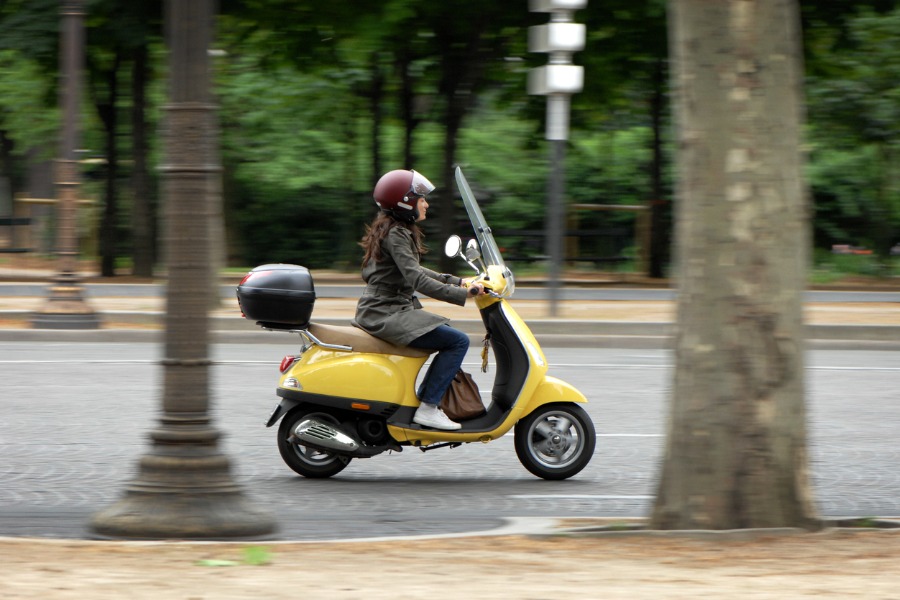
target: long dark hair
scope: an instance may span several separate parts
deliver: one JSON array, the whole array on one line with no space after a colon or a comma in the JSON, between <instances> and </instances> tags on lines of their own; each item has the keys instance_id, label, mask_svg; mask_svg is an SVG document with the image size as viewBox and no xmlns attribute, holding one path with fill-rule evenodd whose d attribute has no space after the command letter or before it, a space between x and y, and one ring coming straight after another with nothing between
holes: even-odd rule
<instances>
[{"instance_id":1,"label":"long dark hair","mask_svg":"<svg viewBox=\"0 0 900 600\"><path fill-rule=\"evenodd\" d=\"M417 224L404 222L397 219L385 212L380 212L370 224L366 226L365 234L359 244L364 250L364 256L362 262L363 268L372 258L377 262L383 260L383 254L381 248L381 243L393 227L403 227L408 229L412 232L416 250L420 256L427 252L427 248L424 243L424 233Z\"/></svg>"}]
</instances>

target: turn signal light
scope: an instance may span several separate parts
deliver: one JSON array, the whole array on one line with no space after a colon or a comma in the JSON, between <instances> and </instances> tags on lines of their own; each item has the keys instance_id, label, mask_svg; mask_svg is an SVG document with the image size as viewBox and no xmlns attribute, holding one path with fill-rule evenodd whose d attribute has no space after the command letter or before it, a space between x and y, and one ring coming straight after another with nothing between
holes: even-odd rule
<instances>
[{"instance_id":1,"label":"turn signal light","mask_svg":"<svg viewBox=\"0 0 900 600\"><path fill-rule=\"evenodd\" d=\"M281 362L279 369L281 373L285 373L293 364L297 360L297 356L289 356L284 357Z\"/></svg>"}]
</instances>

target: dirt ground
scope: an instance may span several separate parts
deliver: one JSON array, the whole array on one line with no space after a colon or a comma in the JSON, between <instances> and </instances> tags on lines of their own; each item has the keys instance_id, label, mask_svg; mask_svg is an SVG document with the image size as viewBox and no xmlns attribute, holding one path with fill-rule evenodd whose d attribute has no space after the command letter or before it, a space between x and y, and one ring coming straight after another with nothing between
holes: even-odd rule
<instances>
[{"instance_id":1,"label":"dirt ground","mask_svg":"<svg viewBox=\"0 0 900 600\"><path fill-rule=\"evenodd\" d=\"M758 537L747 540L658 536L577 537L471 537L409 542L345 543L132 543L84 541L0 539L0 598L66 600L160 599L207 600L263 598L343 599L420 598L424 597L546 599L567 596L575 598L634 599L726 598L781 599L818 597L885 599L900 599L900 530L843 530Z\"/></svg>"}]
</instances>

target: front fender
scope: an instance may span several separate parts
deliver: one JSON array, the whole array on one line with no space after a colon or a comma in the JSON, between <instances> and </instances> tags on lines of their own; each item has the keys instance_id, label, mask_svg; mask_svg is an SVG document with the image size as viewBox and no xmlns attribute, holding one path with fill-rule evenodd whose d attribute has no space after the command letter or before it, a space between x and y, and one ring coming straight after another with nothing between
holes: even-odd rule
<instances>
[{"instance_id":1,"label":"front fender","mask_svg":"<svg viewBox=\"0 0 900 600\"><path fill-rule=\"evenodd\" d=\"M588 403L587 399L580 391L570 384L566 382L551 376L545 376L543 381L539 385L531 397L523 411L523 416L529 414L538 407L546 404L563 402Z\"/></svg>"}]
</instances>

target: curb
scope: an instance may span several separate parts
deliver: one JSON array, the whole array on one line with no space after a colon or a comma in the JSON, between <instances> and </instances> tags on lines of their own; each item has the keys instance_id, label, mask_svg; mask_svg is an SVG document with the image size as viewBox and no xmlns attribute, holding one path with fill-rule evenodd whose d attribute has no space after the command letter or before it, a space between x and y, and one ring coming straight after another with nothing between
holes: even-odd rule
<instances>
[{"instance_id":1,"label":"curb","mask_svg":"<svg viewBox=\"0 0 900 600\"><path fill-rule=\"evenodd\" d=\"M558 534L574 537L664 537L675 538L706 539L717 541L746 541L766 537L780 537L796 535L821 535L836 531L866 533L878 533L900 534L900 520L896 517L876 517L869 519L861 519L856 517L838 518L833 517L820 520L821 528L817 530L810 530L798 527L782 527L717 530L695 529L671 530L660 530L646 529L647 518L618 519L600 518L595 519L603 524L564 527L557 525ZM581 521L590 519L577 519Z\"/></svg>"},{"instance_id":2,"label":"curb","mask_svg":"<svg viewBox=\"0 0 900 600\"><path fill-rule=\"evenodd\" d=\"M502 525L491 529L438 534L347 538L336 538L309 540L259 539L267 546L325 544L363 544L383 542L424 541L447 539L523 536L534 538L564 537L569 538L613 538L620 537L686 539L718 541L751 541L763 538L805 535L822 536L838 531L865 534L900 535L900 521L895 517L879 517L871 519L871 526L854 525L856 518L840 519L834 518L822 520L822 529L813 531L797 527L785 527L715 530L696 529L692 530L652 530L644 528L647 519L599 517L592 519L578 518L581 522L595 520L596 525L567 526L566 522L574 519L556 517L501 517ZM105 545L113 544L134 548L177 545L235 545L243 547L258 540L210 540L172 539L144 540L82 538L57 538L0 536L1 543L50 545L61 544L68 546L73 544L90 545L101 543Z\"/></svg>"}]
</instances>

